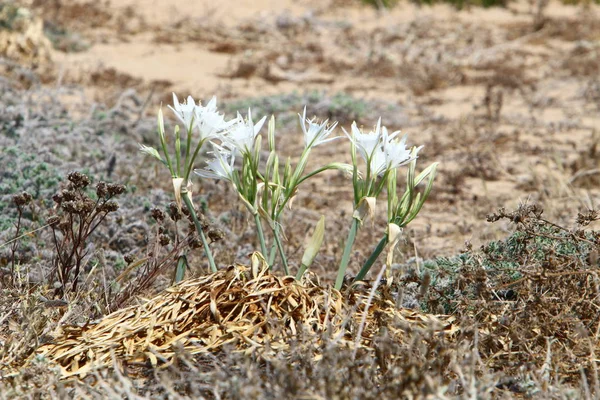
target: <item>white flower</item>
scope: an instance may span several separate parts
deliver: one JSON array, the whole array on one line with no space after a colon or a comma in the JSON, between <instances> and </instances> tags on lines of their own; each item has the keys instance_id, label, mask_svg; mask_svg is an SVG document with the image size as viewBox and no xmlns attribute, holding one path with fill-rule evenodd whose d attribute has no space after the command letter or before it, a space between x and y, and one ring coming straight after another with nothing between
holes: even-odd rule
<instances>
[{"instance_id":1,"label":"white flower","mask_svg":"<svg viewBox=\"0 0 600 400\"><path fill-rule=\"evenodd\" d=\"M190 96L188 96L186 102L180 103L175 93L173 93L173 107L169 106L170 109L174 111L179 120L183 123L186 131L190 130L192 123L195 118L195 114L196 106L194 99Z\"/></svg>"},{"instance_id":2,"label":"white flower","mask_svg":"<svg viewBox=\"0 0 600 400\"><path fill-rule=\"evenodd\" d=\"M383 145L381 123L381 117L377 123L375 130L368 133L363 133L354 122L351 127L352 131L352 135L348 134L344 129L344 132L350 139L356 147L359 154L368 164L372 174L378 175L386 171L386 159Z\"/></svg>"},{"instance_id":3,"label":"white flower","mask_svg":"<svg viewBox=\"0 0 600 400\"><path fill-rule=\"evenodd\" d=\"M224 130L231 125L235 121L226 122L223 115L218 112L216 107L217 101L216 97L213 97L206 106L197 105L194 110L194 120L196 126L200 132L200 140L213 139L218 137L218 133Z\"/></svg>"},{"instance_id":4,"label":"white flower","mask_svg":"<svg viewBox=\"0 0 600 400\"><path fill-rule=\"evenodd\" d=\"M192 128L197 127L200 133L200 140L212 139L217 137L218 133L230 126L233 122L226 122L223 115L217 111L217 100L214 96L205 107L200 104L196 104L194 100L190 95L184 103L180 103L176 95L173 92L173 107L169 106L174 112L178 118L183 123L186 132L190 131Z\"/></svg>"},{"instance_id":5,"label":"white flower","mask_svg":"<svg viewBox=\"0 0 600 400\"><path fill-rule=\"evenodd\" d=\"M401 140L393 140L394 135L386 141L384 145L385 149L385 154L387 166L388 169L392 169L397 168L408 163L412 161L413 157L411 157L411 150L406 147L407 135L403 136ZM419 146L415 151L415 157L418 152L423 146Z\"/></svg>"},{"instance_id":6,"label":"white flower","mask_svg":"<svg viewBox=\"0 0 600 400\"><path fill-rule=\"evenodd\" d=\"M412 160L410 149L406 149L406 143L407 137L405 136L399 141L395 139L401 131L396 131L390 134L385 126L381 126L381 117L377 123L375 130L368 133L363 133L354 122L352 126L352 137L344 130L345 133L355 145L359 154L368 163L372 175L382 175L387 171L401 166L406 164ZM422 147L422 146L416 149L415 156Z\"/></svg>"},{"instance_id":7,"label":"white flower","mask_svg":"<svg viewBox=\"0 0 600 400\"><path fill-rule=\"evenodd\" d=\"M387 159L386 154L381 145L377 145L377 146L372 153L369 160L370 169L371 175L376 176L384 174L388 169Z\"/></svg>"},{"instance_id":8,"label":"white flower","mask_svg":"<svg viewBox=\"0 0 600 400\"><path fill-rule=\"evenodd\" d=\"M237 151L243 154L251 153L253 150L255 140L266 119L266 116L255 124L253 123L250 108L248 111L248 116L246 120L238 113L238 117L234 120L232 125L227 128L223 133L221 138L224 146L228 147L230 150Z\"/></svg>"},{"instance_id":9,"label":"white flower","mask_svg":"<svg viewBox=\"0 0 600 400\"><path fill-rule=\"evenodd\" d=\"M375 130L368 133L363 133L357 126L355 121L352 125L352 136L350 135L344 130L345 133L356 146L359 153L367 163L370 160L377 147L381 145L382 140L381 135L382 135L381 126L381 119L379 119L377 124Z\"/></svg>"},{"instance_id":10,"label":"white flower","mask_svg":"<svg viewBox=\"0 0 600 400\"><path fill-rule=\"evenodd\" d=\"M214 151L210 153L216 155L214 159L206 162L206 168L199 170L194 170L194 173L202 177L212 179L223 179L229 181L233 180L232 176L235 158L233 154L217 144L212 143Z\"/></svg>"},{"instance_id":11,"label":"white flower","mask_svg":"<svg viewBox=\"0 0 600 400\"><path fill-rule=\"evenodd\" d=\"M306 118L306 107L304 107L303 115L298 114L300 121L300 125L304 134L304 138L305 148L312 147L338 139L339 137L327 138L337 126L337 121L328 127L327 124L328 120L327 120L320 124Z\"/></svg>"}]
</instances>

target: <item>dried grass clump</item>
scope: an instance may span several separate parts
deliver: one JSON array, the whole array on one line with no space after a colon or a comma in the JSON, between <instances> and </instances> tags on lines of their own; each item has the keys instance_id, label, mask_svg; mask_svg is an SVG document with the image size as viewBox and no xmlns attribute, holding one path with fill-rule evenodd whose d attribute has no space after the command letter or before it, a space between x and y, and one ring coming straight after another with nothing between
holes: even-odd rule
<instances>
[{"instance_id":1,"label":"dried grass clump","mask_svg":"<svg viewBox=\"0 0 600 400\"><path fill-rule=\"evenodd\" d=\"M556 381L573 383L592 382L598 379L596 355L598 351L600 325L598 317L600 287L598 260L599 232L578 229L566 229L543 218L541 207L533 205L523 205L511 212L502 209L488 217L489 221L508 220L517 225L516 231L506 240L487 244L478 252L465 253L437 270L432 278L434 289L423 303L433 310L441 304L461 321L470 321L479 337L479 354L491 371L502 371L506 376L531 375L549 384ZM598 219L598 213L593 211L578 218L579 225L584 225Z\"/></svg>"},{"instance_id":2,"label":"dried grass clump","mask_svg":"<svg viewBox=\"0 0 600 400\"><path fill-rule=\"evenodd\" d=\"M168 289L157 296L139 305L126 308L105 317L97 323L83 326L65 326L52 342L41 347L37 353L60 366L63 378L75 375L84 376L99 368L111 366L116 358L124 367L149 364L153 366L172 363L176 353L182 350L189 355L214 353L225 345L245 354L261 353L261 357L268 357L289 349L291 339L300 332L310 337L326 331L344 346L352 348L354 352L373 349L373 338L383 329L387 330L390 339L401 344L406 328L414 325L453 335L455 328L449 319L396 308L393 302L377 296L370 301L367 291L351 290L345 295L333 289L327 289L308 279L301 284L291 277L278 277L269 273L265 263L255 253L252 260L252 268L233 266L205 277L189 280Z\"/></svg>"}]
</instances>

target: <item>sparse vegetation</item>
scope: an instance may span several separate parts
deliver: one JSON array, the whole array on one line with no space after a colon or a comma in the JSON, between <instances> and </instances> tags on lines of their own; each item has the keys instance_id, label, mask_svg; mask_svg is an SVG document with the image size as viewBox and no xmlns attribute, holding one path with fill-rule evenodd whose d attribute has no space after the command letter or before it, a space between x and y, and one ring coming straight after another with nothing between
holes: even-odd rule
<instances>
[{"instance_id":1,"label":"sparse vegetation","mask_svg":"<svg viewBox=\"0 0 600 400\"><path fill-rule=\"evenodd\" d=\"M476 10L480 20L448 7L416 12L412 2L370 1L385 13L360 3L333 1L301 14L279 11L228 13L225 25L218 12L207 8L201 16L191 3L168 2L176 19L158 22L142 7L115 7L112 2L52 0L1 2L0 8L0 398L366 398L471 398L592 399L600 396L598 368L599 248L598 82L597 41L600 31L595 2L572 7L542 1L526 6L510 2L493 11ZM381 114L384 124L409 134L408 144L424 144L416 169L441 161L432 192L418 217L402 230L385 270L386 192L407 187L404 169L382 189L374 216L356 234L339 291L333 287L355 206L351 179L341 169L307 179L275 226L292 276L284 276L281 257L270 251L275 236L262 213L268 258L258 256L261 240L234 186L222 180L196 179L190 188L193 211L173 199L173 180L186 171L164 171L139 153L139 143L161 148L156 132L156 104L171 104L173 88L203 98L218 94L228 120L251 107L254 118L276 114L278 170L283 174L285 157L296 167L305 146L297 115L307 104L307 117L368 131ZM317 146L311 154L306 172L332 161L350 164L349 144L338 140ZM251 187L278 199L271 147L255 166L262 175ZM105 65L78 71L76 60L118 45L117 65L103 52ZM165 141L175 145L174 115L165 113ZM200 150L194 168L203 168L214 155ZM179 132L180 167L188 148L185 132ZM201 234L213 254L216 273L211 273ZM459 8L497 3L451 2ZM182 72L191 64L194 72L188 86ZM160 52L136 50L137 44ZM265 189L258 184L273 178Z\"/></svg>"}]
</instances>

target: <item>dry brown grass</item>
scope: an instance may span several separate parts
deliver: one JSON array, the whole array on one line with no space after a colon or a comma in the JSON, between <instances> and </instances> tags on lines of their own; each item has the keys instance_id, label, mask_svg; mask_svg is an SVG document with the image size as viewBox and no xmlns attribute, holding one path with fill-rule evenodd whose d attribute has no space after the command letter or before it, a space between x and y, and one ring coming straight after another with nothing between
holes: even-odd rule
<instances>
[{"instance_id":1,"label":"dry brown grass","mask_svg":"<svg viewBox=\"0 0 600 400\"><path fill-rule=\"evenodd\" d=\"M184 282L139 305L129 307L108 315L98 322L81 326L64 326L56 337L36 351L37 355L60 365L63 378L78 375L84 377L97 369L112 366L115 360L124 367L149 364L154 367L171 364L177 351L183 351L189 355L214 353L225 346L248 355L256 352L267 358L289 350L290 342L299 331L308 336L318 336L326 332L343 346L357 350L373 351L373 339L383 329L387 329L389 340L403 342L404 327L414 326L453 336L456 332L452 318L422 314L412 310L398 309L390 299L386 300L380 294L371 303L367 291L354 288L345 295L307 279L301 284L292 277L278 277L270 273L267 265L259 254L252 255L252 267L232 266L220 272Z\"/></svg>"}]
</instances>

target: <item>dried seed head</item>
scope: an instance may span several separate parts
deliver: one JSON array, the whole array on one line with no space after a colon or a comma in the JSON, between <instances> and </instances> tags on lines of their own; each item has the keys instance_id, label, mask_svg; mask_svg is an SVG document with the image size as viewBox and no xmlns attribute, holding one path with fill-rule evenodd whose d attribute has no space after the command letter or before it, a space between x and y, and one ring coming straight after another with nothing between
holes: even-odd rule
<instances>
[{"instance_id":1,"label":"dried seed head","mask_svg":"<svg viewBox=\"0 0 600 400\"><path fill-rule=\"evenodd\" d=\"M168 235L163 234L159 236L159 241L160 245L164 246L168 245L171 241L171 240Z\"/></svg>"},{"instance_id":2,"label":"dried seed head","mask_svg":"<svg viewBox=\"0 0 600 400\"><path fill-rule=\"evenodd\" d=\"M172 220L176 222L182 218L182 215L179 210L176 203L175 202L171 202L169 205L169 215Z\"/></svg>"},{"instance_id":3,"label":"dried seed head","mask_svg":"<svg viewBox=\"0 0 600 400\"><path fill-rule=\"evenodd\" d=\"M212 242L216 242L224 239L225 235L225 233L219 229L213 229L208 232L208 236L209 238Z\"/></svg>"},{"instance_id":4,"label":"dried seed head","mask_svg":"<svg viewBox=\"0 0 600 400\"><path fill-rule=\"evenodd\" d=\"M60 205L62 203L63 199L62 193L55 193L52 198L54 202L55 202Z\"/></svg>"},{"instance_id":5,"label":"dried seed head","mask_svg":"<svg viewBox=\"0 0 600 400\"><path fill-rule=\"evenodd\" d=\"M198 236L194 236L190 238L189 243L189 244L192 249L197 249L201 247L202 245L201 241L199 240Z\"/></svg>"},{"instance_id":6,"label":"dried seed head","mask_svg":"<svg viewBox=\"0 0 600 400\"><path fill-rule=\"evenodd\" d=\"M100 181L96 186L96 193L99 198L105 197L108 193L108 188L106 182Z\"/></svg>"},{"instance_id":7,"label":"dried seed head","mask_svg":"<svg viewBox=\"0 0 600 400\"><path fill-rule=\"evenodd\" d=\"M82 205L82 213L87 214L91 213L96 205L94 201L88 197L86 197L81 201Z\"/></svg>"},{"instance_id":8,"label":"dried seed head","mask_svg":"<svg viewBox=\"0 0 600 400\"><path fill-rule=\"evenodd\" d=\"M591 209L584 213L578 213L577 220L577 224L581 226L586 226L590 224L590 223L599 219L599 213L595 210Z\"/></svg>"},{"instance_id":9,"label":"dried seed head","mask_svg":"<svg viewBox=\"0 0 600 400\"><path fill-rule=\"evenodd\" d=\"M201 213L196 210L197 218L203 230L207 230L209 227L209 222L205 215ZM189 212L186 214L189 225L191 231L195 231L195 226L194 221L192 216Z\"/></svg>"},{"instance_id":10,"label":"dried seed head","mask_svg":"<svg viewBox=\"0 0 600 400\"><path fill-rule=\"evenodd\" d=\"M66 201L62 202L61 207L65 212L75 214L80 214L82 211L83 205L81 202L71 201Z\"/></svg>"},{"instance_id":11,"label":"dried seed head","mask_svg":"<svg viewBox=\"0 0 600 400\"><path fill-rule=\"evenodd\" d=\"M126 186L125 185L117 184L108 184L107 187L108 195L110 196L114 196L119 195L125 192L126 188Z\"/></svg>"},{"instance_id":12,"label":"dried seed head","mask_svg":"<svg viewBox=\"0 0 600 400\"><path fill-rule=\"evenodd\" d=\"M153 208L151 211L151 215L153 219L154 219L158 222L160 222L164 221L165 217L165 215L163 211L157 208Z\"/></svg>"},{"instance_id":13,"label":"dried seed head","mask_svg":"<svg viewBox=\"0 0 600 400\"><path fill-rule=\"evenodd\" d=\"M100 211L108 213L117 211L119 208L119 206L117 202L113 201L109 201L99 206L99 209Z\"/></svg>"},{"instance_id":14,"label":"dried seed head","mask_svg":"<svg viewBox=\"0 0 600 400\"><path fill-rule=\"evenodd\" d=\"M88 186L90 182L90 181L89 177L84 174L83 174L79 172L76 171L69 173L67 177L70 182L72 183L75 188L84 188Z\"/></svg>"},{"instance_id":15,"label":"dried seed head","mask_svg":"<svg viewBox=\"0 0 600 400\"><path fill-rule=\"evenodd\" d=\"M16 205L20 207L26 205L30 203L32 199L32 196L28 193L24 191L20 194L13 196L13 201Z\"/></svg>"},{"instance_id":16,"label":"dried seed head","mask_svg":"<svg viewBox=\"0 0 600 400\"><path fill-rule=\"evenodd\" d=\"M76 200L77 196L78 195L74 192L70 190L63 190L60 192L60 196L63 202L64 201L72 201Z\"/></svg>"}]
</instances>

